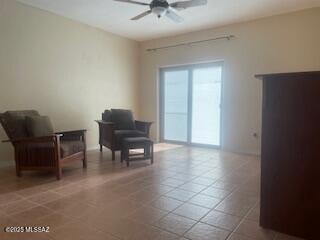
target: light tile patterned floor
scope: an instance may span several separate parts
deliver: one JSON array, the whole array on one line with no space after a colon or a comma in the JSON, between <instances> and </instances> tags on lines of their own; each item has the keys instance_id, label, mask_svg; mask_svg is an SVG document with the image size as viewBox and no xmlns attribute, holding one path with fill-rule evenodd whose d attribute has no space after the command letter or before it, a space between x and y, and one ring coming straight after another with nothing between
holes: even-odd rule
<instances>
[{"instance_id":1,"label":"light tile patterned floor","mask_svg":"<svg viewBox=\"0 0 320 240\"><path fill-rule=\"evenodd\" d=\"M265 229L261 229L258 224L259 210L260 162L256 157L223 152L211 149L182 147L161 144L156 146L155 164L150 165L148 161L132 163L129 168L119 162L119 157L114 163L110 159L110 153L105 149L102 155L97 151L89 151L88 156L88 169L82 170L80 162L64 168L62 181L56 181L53 175L46 173L40 173L32 172L23 174L22 178L17 178L14 173L14 165L6 164L0 168L0 224L1 230L6 226L50 226L50 233L0 233L0 239L67 240L81 239L100 240L116 239L133 240L163 240L167 239L214 240L290 240L297 239Z\"/></svg>"}]
</instances>

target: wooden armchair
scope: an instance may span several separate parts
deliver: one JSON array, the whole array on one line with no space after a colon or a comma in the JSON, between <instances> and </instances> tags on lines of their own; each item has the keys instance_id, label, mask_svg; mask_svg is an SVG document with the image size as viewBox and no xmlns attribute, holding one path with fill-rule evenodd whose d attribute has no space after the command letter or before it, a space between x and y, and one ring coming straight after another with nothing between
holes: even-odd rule
<instances>
[{"instance_id":1,"label":"wooden armchair","mask_svg":"<svg viewBox=\"0 0 320 240\"><path fill-rule=\"evenodd\" d=\"M26 111L10 111L0 114L0 121L10 140L2 141L5 142L11 142L14 148L16 167L16 172L17 176L21 177L21 171L34 170L38 170L51 171L55 173L57 180L61 179L62 171L62 166L72 161L80 160L83 162L83 166L85 169L87 165L86 156L86 135L85 137L86 130L71 131L55 133L48 136L31 137L26 128L26 118L40 116L38 112L33 110L28 110Z\"/></svg>"},{"instance_id":2,"label":"wooden armchair","mask_svg":"<svg viewBox=\"0 0 320 240\"><path fill-rule=\"evenodd\" d=\"M130 137L149 137L150 129L152 122L147 122L134 120L132 112L130 110L116 109L112 109L110 110L106 110L102 115L102 120L96 120L99 126L99 137L100 151L102 152L103 145L108 148L112 151L112 160L115 160L115 152L121 150L121 143L122 139Z\"/></svg>"}]
</instances>

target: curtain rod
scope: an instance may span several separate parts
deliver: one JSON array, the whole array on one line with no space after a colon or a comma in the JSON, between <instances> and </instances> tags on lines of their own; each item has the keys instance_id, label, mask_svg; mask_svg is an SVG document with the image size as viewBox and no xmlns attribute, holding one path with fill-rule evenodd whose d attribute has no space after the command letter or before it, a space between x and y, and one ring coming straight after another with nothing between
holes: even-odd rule
<instances>
[{"instance_id":1,"label":"curtain rod","mask_svg":"<svg viewBox=\"0 0 320 240\"><path fill-rule=\"evenodd\" d=\"M156 48L152 48L145 50L149 52L151 51L154 51L166 49L182 46L185 46L197 44L207 42L220 40L227 39L225 40L230 40L236 37L233 35L226 35L228 36L224 36L213 38L202 40L190 42L186 42L173 45L170 45Z\"/></svg>"}]
</instances>

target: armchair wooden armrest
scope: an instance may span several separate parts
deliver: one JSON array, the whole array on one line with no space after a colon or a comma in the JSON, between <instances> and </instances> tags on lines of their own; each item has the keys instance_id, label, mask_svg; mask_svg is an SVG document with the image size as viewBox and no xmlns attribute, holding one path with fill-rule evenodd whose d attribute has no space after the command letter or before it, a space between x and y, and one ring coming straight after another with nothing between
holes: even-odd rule
<instances>
[{"instance_id":1,"label":"armchair wooden armrest","mask_svg":"<svg viewBox=\"0 0 320 240\"><path fill-rule=\"evenodd\" d=\"M136 120L135 123L137 130L141 131L147 134L145 135L148 137L149 137L150 129L151 126L153 122L140 121Z\"/></svg>"},{"instance_id":2,"label":"armchair wooden armrest","mask_svg":"<svg viewBox=\"0 0 320 240\"><path fill-rule=\"evenodd\" d=\"M115 131L115 123L111 122L108 122L100 120L96 120L96 121L99 125L99 129L102 128L100 129L105 129L109 131L112 131L112 133L114 129Z\"/></svg>"},{"instance_id":3,"label":"armchair wooden armrest","mask_svg":"<svg viewBox=\"0 0 320 240\"><path fill-rule=\"evenodd\" d=\"M102 120L95 120L99 125L102 124L100 125L111 126L115 126L115 123L111 122L107 122Z\"/></svg>"},{"instance_id":4,"label":"armchair wooden armrest","mask_svg":"<svg viewBox=\"0 0 320 240\"><path fill-rule=\"evenodd\" d=\"M61 140L72 141L72 140L75 141L83 140L84 142L87 129L86 131L86 129L82 129L80 130L65 131L56 133L56 134L60 134L62 135Z\"/></svg>"},{"instance_id":5,"label":"armchair wooden armrest","mask_svg":"<svg viewBox=\"0 0 320 240\"><path fill-rule=\"evenodd\" d=\"M66 134L66 135L70 134L74 134L81 135L85 134L87 130L85 129L79 129L81 130L77 130L67 131L58 132L55 134L62 134L62 135Z\"/></svg>"},{"instance_id":6,"label":"armchair wooden armrest","mask_svg":"<svg viewBox=\"0 0 320 240\"><path fill-rule=\"evenodd\" d=\"M47 136L35 137L31 137L15 139L5 140L1 142L7 143L10 142L14 144L19 143L26 143L31 142L29 143L42 142L51 142L58 138L62 137L62 134L52 134L54 135Z\"/></svg>"}]
</instances>

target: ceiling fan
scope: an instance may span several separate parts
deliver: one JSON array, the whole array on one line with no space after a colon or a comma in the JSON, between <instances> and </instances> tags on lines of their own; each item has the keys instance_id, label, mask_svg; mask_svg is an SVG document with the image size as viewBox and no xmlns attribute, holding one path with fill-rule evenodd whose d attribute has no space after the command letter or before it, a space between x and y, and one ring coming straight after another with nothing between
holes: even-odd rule
<instances>
[{"instance_id":1,"label":"ceiling fan","mask_svg":"<svg viewBox=\"0 0 320 240\"><path fill-rule=\"evenodd\" d=\"M175 22L182 22L183 18L178 15L177 11L185 9L192 7L202 6L207 4L207 0L197 0L181 1L172 3L168 3L168 1L166 0L152 0L150 4L142 2L130 0L113 0L115 1L134 4L138 5L149 6L150 10L147 11L142 13L135 17L131 18L131 20L138 20L152 13L154 13L159 18L163 17L161 16L166 16Z\"/></svg>"}]
</instances>

